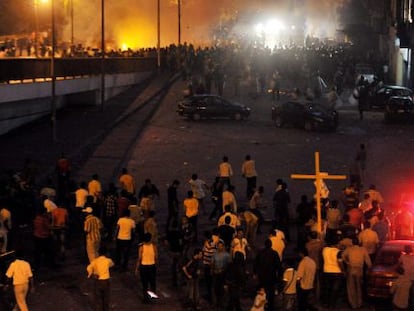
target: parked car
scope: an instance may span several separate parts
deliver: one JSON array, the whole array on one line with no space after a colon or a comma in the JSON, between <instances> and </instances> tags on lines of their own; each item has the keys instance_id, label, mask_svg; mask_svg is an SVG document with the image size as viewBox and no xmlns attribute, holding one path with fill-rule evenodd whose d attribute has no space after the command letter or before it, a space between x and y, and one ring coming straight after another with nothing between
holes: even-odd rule
<instances>
[{"instance_id":1,"label":"parked car","mask_svg":"<svg viewBox=\"0 0 414 311\"><path fill-rule=\"evenodd\" d=\"M390 289L391 282L395 281L398 276L396 270L398 266L399 259L406 245L410 245L414 249L414 240L391 240L385 242L378 252L372 267L368 272L367 291L368 296L379 298L391 298Z\"/></svg>"},{"instance_id":2,"label":"parked car","mask_svg":"<svg viewBox=\"0 0 414 311\"><path fill-rule=\"evenodd\" d=\"M195 120L199 120L203 118L229 118L237 120L245 119L249 117L251 109L247 106L231 102L218 95L202 94L204 95L195 95L185 98L178 103L177 112L180 115Z\"/></svg>"},{"instance_id":3,"label":"parked car","mask_svg":"<svg viewBox=\"0 0 414 311\"><path fill-rule=\"evenodd\" d=\"M315 130L321 130L325 129L330 130L336 130L338 123L338 115L336 111L322 104L308 101L309 102L293 101L288 101L283 103L277 104L272 107L272 119L277 127L281 127L288 125L303 128L308 131Z\"/></svg>"},{"instance_id":4,"label":"parked car","mask_svg":"<svg viewBox=\"0 0 414 311\"><path fill-rule=\"evenodd\" d=\"M377 108L386 110L396 111L400 110L406 112L411 112L413 108L413 91L407 87L392 85L383 85L376 90L369 98L369 108Z\"/></svg>"}]
</instances>

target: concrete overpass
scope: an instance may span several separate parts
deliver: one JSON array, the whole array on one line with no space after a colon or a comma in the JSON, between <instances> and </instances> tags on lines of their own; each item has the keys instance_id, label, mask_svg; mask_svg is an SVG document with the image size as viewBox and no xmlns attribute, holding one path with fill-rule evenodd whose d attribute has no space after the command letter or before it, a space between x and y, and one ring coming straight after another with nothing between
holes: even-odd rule
<instances>
[{"instance_id":1,"label":"concrete overpass","mask_svg":"<svg viewBox=\"0 0 414 311\"><path fill-rule=\"evenodd\" d=\"M45 59L2 59L0 63L0 81L4 81L0 85L0 136L18 127L50 114L52 107L52 80L49 73L50 60ZM57 110L69 105L101 105L101 66L100 59L87 59L71 59L58 61L56 66L55 103ZM113 97L132 85L141 83L150 77L157 69L156 58L120 58L115 61L111 59L105 59L105 100Z\"/></svg>"}]
</instances>

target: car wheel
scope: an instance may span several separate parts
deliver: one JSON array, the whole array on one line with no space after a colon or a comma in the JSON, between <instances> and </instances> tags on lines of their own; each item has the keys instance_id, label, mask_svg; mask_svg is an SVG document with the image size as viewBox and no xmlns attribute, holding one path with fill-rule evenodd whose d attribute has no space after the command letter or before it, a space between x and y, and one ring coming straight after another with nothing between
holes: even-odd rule
<instances>
[{"instance_id":1,"label":"car wheel","mask_svg":"<svg viewBox=\"0 0 414 311\"><path fill-rule=\"evenodd\" d=\"M306 120L304 126L305 130L308 131L312 131L314 129L313 122L310 120Z\"/></svg>"},{"instance_id":2,"label":"car wheel","mask_svg":"<svg viewBox=\"0 0 414 311\"><path fill-rule=\"evenodd\" d=\"M238 121L242 120L243 118L241 114L242 113L236 112L234 115L234 119Z\"/></svg>"},{"instance_id":3,"label":"car wheel","mask_svg":"<svg viewBox=\"0 0 414 311\"><path fill-rule=\"evenodd\" d=\"M192 115L192 119L195 121L199 121L201 119L201 115L199 113L195 113Z\"/></svg>"},{"instance_id":4,"label":"car wheel","mask_svg":"<svg viewBox=\"0 0 414 311\"><path fill-rule=\"evenodd\" d=\"M276 116L275 119L275 123L276 127L280 128L283 127L283 121L281 117L280 116Z\"/></svg>"}]
</instances>

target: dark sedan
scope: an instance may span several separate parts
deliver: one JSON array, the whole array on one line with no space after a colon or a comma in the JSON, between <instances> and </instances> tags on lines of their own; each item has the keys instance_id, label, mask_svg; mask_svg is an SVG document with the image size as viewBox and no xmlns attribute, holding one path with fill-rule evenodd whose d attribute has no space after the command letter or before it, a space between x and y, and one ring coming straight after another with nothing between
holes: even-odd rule
<instances>
[{"instance_id":1,"label":"dark sedan","mask_svg":"<svg viewBox=\"0 0 414 311\"><path fill-rule=\"evenodd\" d=\"M399 263L399 259L406 245L410 245L414 250L414 241L410 240L392 240L384 243L384 244L378 252L374 263L371 269L369 270L368 275L367 293L369 297L386 298L391 298L390 287L391 283L399 276L396 271Z\"/></svg>"},{"instance_id":2,"label":"dark sedan","mask_svg":"<svg viewBox=\"0 0 414 311\"><path fill-rule=\"evenodd\" d=\"M237 103L232 103L220 96L206 94L204 95L196 95L188 97L179 102L177 109L177 113L182 116L195 120L199 120L203 118L229 118L237 120L245 119L249 117L251 108Z\"/></svg>"},{"instance_id":3,"label":"dark sedan","mask_svg":"<svg viewBox=\"0 0 414 311\"><path fill-rule=\"evenodd\" d=\"M402 86L388 85L383 85L376 90L369 98L369 108L377 108L387 110L401 110L405 112L410 112L413 108L413 93L411 89Z\"/></svg>"},{"instance_id":4,"label":"dark sedan","mask_svg":"<svg viewBox=\"0 0 414 311\"><path fill-rule=\"evenodd\" d=\"M336 130L338 123L338 115L336 111L325 106L319 103L311 102L289 101L283 103L274 105L272 108L272 119L277 127L281 127L288 125L303 128L308 131L315 130Z\"/></svg>"}]
</instances>

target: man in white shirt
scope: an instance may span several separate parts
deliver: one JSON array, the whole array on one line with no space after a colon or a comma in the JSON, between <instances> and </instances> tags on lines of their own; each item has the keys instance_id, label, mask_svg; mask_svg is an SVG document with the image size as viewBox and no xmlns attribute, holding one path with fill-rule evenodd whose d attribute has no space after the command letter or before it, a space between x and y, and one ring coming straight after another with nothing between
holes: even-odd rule
<instances>
[{"instance_id":1,"label":"man in white shirt","mask_svg":"<svg viewBox=\"0 0 414 311\"><path fill-rule=\"evenodd\" d=\"M130 210L128 209L123 210L123 215L119 219L117 223L117 231L116 238L117 236L116 245L116 262L117 266L121 265L122 270L127 270L130 253L134 231L136 225L134 220L130 218Z\"/></svg>"},{"instance_id":2,"label":"man in white shirt","mask_svg":"<svg viewBox=\"0 0 414 311\"><path fill-rule=\"evenodd\" d=\"M90 196L91 194L94 198L94 202L95 204L100 196L101 196L102 192L102 188L101 183L97 174L94 174L88 184L88 191Z\"/></svg>"},{"instance_id":3,"label":"man in white shirt","mask_svg":"<svg viewBox=\"0 0 414 311\"><path fill-rule=\"evenodd\" d=\"M26 302L26 298L29 288L29 282L34 292L33 274L30 265L27 261L23 260L23 254L21 250L16 250L16 260L12 262L8 268L6 275L8 278L13 280L14 292L17 305L20 311L28 311L27 303Z\"/></svg>"},{"instance_id":4,"label":"man in white shirt","mask_svg":"<svg viewBox=\"0 0 414 311\"><path fill-rule=\"evenodd\" d=\"M197 199L199 203L199 208L204 212L202 213L206 214L204 203L204 199L209 188L208 187L204 180L199 179L197 174L192 174L191 178L188 182L190 185L193 192L193 196Z\"/></svg>"},{"instance_id":5,"label":"man in white shirt","mask_svg":"<svg viewBox=\"0 0 414 311\"><path fill-rule=\"evenodd\" d=\"M298 310L318 310L310 304L309 300L309 296L313 288L314 281L316 272L316 264L313 259L308 256L308 252L306 248L303 248L299 253L302 259L299 263L297 271L297 279L299 283L297 292L298 300Z\"/></svg>"}]
</instances>

